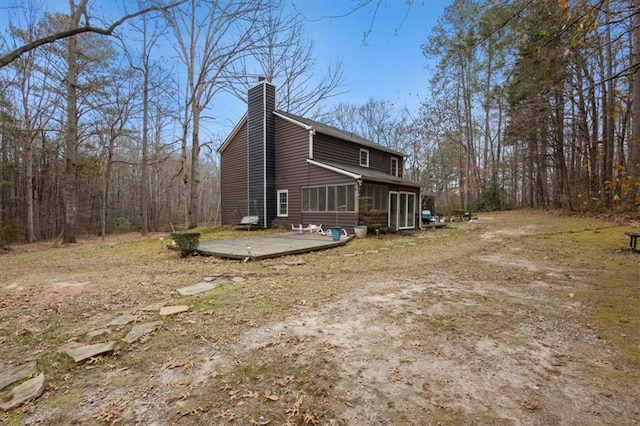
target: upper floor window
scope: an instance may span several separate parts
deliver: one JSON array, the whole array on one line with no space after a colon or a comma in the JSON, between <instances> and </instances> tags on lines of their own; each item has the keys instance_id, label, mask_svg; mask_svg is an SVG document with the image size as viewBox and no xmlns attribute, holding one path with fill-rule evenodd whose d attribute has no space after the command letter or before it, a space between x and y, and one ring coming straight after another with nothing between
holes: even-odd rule
<instances>
[{"instance_id":1,"label":"upper floor window","mask_svg":"<svg viewBox=\"0 0 640 426\"><path fill-rule=\"evenodd\" d=\"M363 167L369 167L369 151L366 149L360 149L359 164Z\"/></svg>"},{"instance_id":2,"label":"upper floor window","mask_svg":"<svg viewBox=\"0 0 640 426\"><path fill-rule=\"evenodd\" d=\"M394 157L392 157L391 160L391 175L396 176L396 178L399 174L398 167L398 159Z\"/></svg>"}]
</instances>

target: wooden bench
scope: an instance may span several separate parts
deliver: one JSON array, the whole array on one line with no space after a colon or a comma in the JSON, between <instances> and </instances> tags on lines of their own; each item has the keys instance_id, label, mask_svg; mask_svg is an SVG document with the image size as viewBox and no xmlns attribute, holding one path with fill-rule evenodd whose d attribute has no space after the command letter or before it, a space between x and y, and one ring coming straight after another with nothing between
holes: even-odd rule
<instances>
[{"instance_id":1,"label":"wooden bench","mask_svg":"<svg viewBox=\"0 0 640 426\"><path fill-rule=\"evenodd\" d=\"M640 238L640 233L632 232L625 232L625 236L626 235L630 237L630 247L632 251L637 253L638 252L637 245L638 238Z\"/></svg>"}]
</instances>

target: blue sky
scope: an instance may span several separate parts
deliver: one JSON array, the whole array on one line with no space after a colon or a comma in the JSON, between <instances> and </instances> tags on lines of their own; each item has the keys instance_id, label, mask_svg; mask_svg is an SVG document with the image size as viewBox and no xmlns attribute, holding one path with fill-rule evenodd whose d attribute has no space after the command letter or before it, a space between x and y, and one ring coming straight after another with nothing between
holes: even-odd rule
<instances>
[{"instance_id":1,"label":"blue sky","mask_svg":"<svg viewBox=\"0 0 640 426\"><path fill-rule=\"evenodd\" d=\"M410 6L404 1L382 1L376 13L374 5L370 5L346 17L316 21L307 21L307 29L310 37L314 42L319 62L330 62L340 59L344 65L348 80L346 86L349 93L341 97L342 101L358 104L365 103L371 98L390 100L399 104L411 106L419 104L419 98L424 92L429 79L428 71L424 68L427 64L420 47L425 41L448 3L444 0L428 0L424 2L414 1ZM307 1L293 2L305 18L316 19L325 15L341 15L353 9L355 2L342 0L324 1ZM364 41L364 34L371 26L371 32Z\"/></svg>"},{"instance_id":2,"label":"blue sky","mask_svg":"<svg viewBox=\"0 0 640 426\"><path fill-rule=\"evenodd\" d=\"M376 10L377 0L347 16L332 19L324 16L342 16L353 10L362 1L344 0L284 0L286 5L302 14L309 38L314 44L314 53L322 70L328 65L341 60L346 79L343 89L346 93L331 101L362 104L373 98L392 102L399 108L406 106L415 113L425 97L430 74L426 67L427 61L422 54L420 46L424 43L445 7L449 4L449 0L414 0L409 4L404 0L382 0ZM222 96L214 102L216 120L207 133L220 137L228 133L245 111L245 105L240 101L231 97ZM92 11L99 15L113 14L115 9L120 9L110 0L95 0L92 4ZM43 0L45 10L68 12L68 0ZM7 0L0 0L4 7L15 2ZM371 30L365 41L364 33ZM128 4L128 8L134 10L133 4Z\"/></svg>"},{"instance_id":3,"label":"blue sky","mask_svg":"<svg viewBox=\"0 0 640 426\"><path fill-rule=\"evenodd\" d=\"M421 47L450 0L435 0L413 1L409 6L404 0L382 0L376 12L375 2L347 16L331 19L324 16L342 16L353 10L359 2L347 0L289 0L288 4L304 16L307 35L314 44L314 53L321 67L341 60L345 73L346 81L343 89L346 93L332 100L332 103L346 102L352 104L362 104L371 99L379 99L393 102L399 108L406 106L415 113L425 97L430 76L427 60L422 54ZM220 100L227 104L229 115L219 123L226 132L245 113L245 107L241 102L228 99ZM371 31L365 41L364 33L370 29Z\"/></svg>"}]
</instances>

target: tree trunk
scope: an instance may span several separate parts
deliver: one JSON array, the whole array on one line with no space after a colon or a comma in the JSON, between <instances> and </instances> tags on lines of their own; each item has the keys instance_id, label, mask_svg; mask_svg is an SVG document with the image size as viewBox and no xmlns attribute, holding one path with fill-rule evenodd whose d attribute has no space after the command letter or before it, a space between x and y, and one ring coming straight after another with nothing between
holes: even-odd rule
<instances>
[{"instance_id":1,"label":"tree trunk","mask_svg":"<svg viewBox=\"0 0 640 426\"><path fill-rule=\"evenodd\" d=\"M34 192L33 151L34 137L31 131L29 133L28 140L25 149L25 175L26 180L25 185L26 217L26 234L27 242L31 243L35 241L34 222Z\"/></svg>"},{"instance_id":2,"label":"tree trunk","mask_svg":"<svg viewBox=\"0 0 640 426\"><path fill-rule=\"evenodd\" d=\"M149 219L148 215L149 209L149 193L148 170L148 140L149 92L149 68L147 63L144 64L143 91L143 124L142 133L141 178L139 187L140 191L140 217L141 221L140 228L141 235L146 236L149 230ZM146 45L146 31L145 33L145 47Z\"/></svg>"},{"instance_id":3,"label":"tree trunk","mask_svg":"<svg viewBox=\"0 0 640 426\"><path fill-rule=\"evenodd\" d=\"M67 97L66 112L65 157L65 170L63 196L65 213L64 218L63 243L75 243L78 211L77 170L78 130L77 97L77 81L78 67L77 63L78 49L77 37L73 36L68 38L67 51L67 63L68 69L66 74L65 85ZM77 27L86 5L86 0L81 0L80 4L76 7L73 0L69 0L71 15L70 30Z\"/></svg>"},{"instance_id":4,"label":"tree trunk","mask_svg":"<svg viewBox=\"0 0 640 426\"><path fill-rule=\"evenodd\" d=\"M632 78L633 82L632 105L632 129L629 150L628 175L634 179L636 183L640 182L640 6L636 1L631 1L632 6L633 18L632 17L633 39L632 53L634 69ZM640 188L637 186L630 191L630 201L637 206L640 205Z\"/></svg>"},{"instance_id":5,"label":"tree trunk","mask_svg":"<svg viewBox=\"0 0 640 426\"><path fill-rule=\"evenodd\" d=\"M614 118L615 110L613 66L613 58L611 36L611 28L609 8L609 0L606 0L604 6L604 12L606 24L605 33L606 55L605 75L606 77L606 109L603 110L604 118L604 133L603 138L604 142L603 169L603 174L602 178L604 185L604 204L606 208L611 208L612 204L614 189L610 183L614 181L613 176L614 146L615 144L615 125Z\"/></svg>"},{"instance_id":6,"label":"tree trunk","mask_svg":"<svg viewBox=\"0 0 640 426\"><path fill-rule=\"evenodd\" d=\"M193 104L193 124L192 135L191 158L190 183L189 192L189 198L187 206L187 229L191 229L198 226L198 197L199 175L199 155L200 151L199 134L200 108L197 100L197 95Z\"/></svg>"}]
</instances>

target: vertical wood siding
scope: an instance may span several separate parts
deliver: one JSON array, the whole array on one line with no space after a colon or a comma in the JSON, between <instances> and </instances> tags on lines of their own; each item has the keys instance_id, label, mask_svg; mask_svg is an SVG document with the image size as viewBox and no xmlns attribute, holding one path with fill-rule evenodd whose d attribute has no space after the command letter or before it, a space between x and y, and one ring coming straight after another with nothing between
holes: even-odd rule
<instances>
[{"instance_id":1,"label":"vertical wood siding","mask_svg":"<svg viewBox=\"0 0 640 426\"><path fill-rule=\"evenodd\" d=\"M248 196L249 203L257 205L257 213L263 225L268 226L276 214L275 177L275 133L273 112L275 108L275 87L265 81L249 89L248 98L248 184L249 191Z\"/></svg>"}]
</instances>

